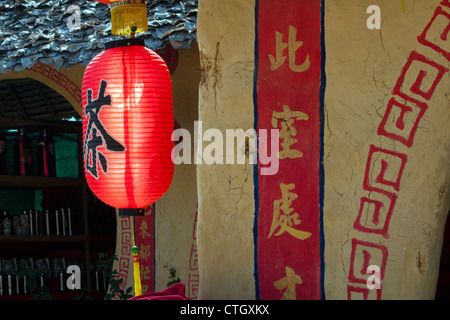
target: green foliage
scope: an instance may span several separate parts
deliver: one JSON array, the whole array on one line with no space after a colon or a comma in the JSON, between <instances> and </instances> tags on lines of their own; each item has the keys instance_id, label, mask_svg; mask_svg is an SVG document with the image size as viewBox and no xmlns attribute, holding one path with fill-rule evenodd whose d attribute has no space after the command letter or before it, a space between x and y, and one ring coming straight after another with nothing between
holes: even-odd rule
<instances>
[{"instance_id":1,"label":"green foliage","mask_svg":"<svg viewBox=\"0 0 450 320\"><path fill-rule=\"evenodd\" d=\"M167 264L163 267L167 269L168 269L169 273L169 282L167 282L166 286L169 287L174 284L177 283L181 282L180 278L176 276L176 269L173 267L169 268Z\"/></svg>"},{"instance_id":2,"label":"green foliage","mask_svg":"<svg viewBox=\"0 0 450 320\"><path fill-rule=\"evenodd\" d=\"M19 266L19 279L22 279L26 277L26 283L27 291L31 293L32 297L31 296L30 300L53 300L53 297L48 288L44 285L40 285L40 277L41 273L36 270L27 270L24 261ZM89 295L87 289L83 288L78 295L73 298L75 300L94 300L94 298Z\"/></svg>"},{"instance_id":3,"label":"green foliage","mask_svg":"<svg viewBox=\"0 0 450 320\"><path fill-rule=\"evenodd\" d=\"M120 300L126 300L132 297L131 292L133 287L129 287L125 290L121 290L120 286L124 279L118 279L118 273L116 269L112 270L114 261L118 261L117 256L113 255L109 257L106 253L98 253L99 260L96 262L99 269L104 271L105 276L109 281L109 290L105 296L105 300L111 300L116 297ZM27 290L32 294L31 300L52 300L53 297L46 286L40 286L40 272L36 270L27 270L25 264L21 263L19 266L19 279L27 278ZM94 298L90 296L86 289L82 289L78 295L74 296L73 300L94 300ZM175 269L172 267L171 276L175 277ZM174 283L180 281L179 278Z\"/></svg>"},{"instance_id":4,"label":"green foliage","mask_svg":"<svg viewBox=\"0 0 450 320\"><path fill-rule=\"evenodd\" d=\"M94 300L94 297L90 297L89 292L86 290L88 289L82 288L80 294L79 294L72 299L75 300Z\"/></svg>"},{"instance_id":5,"label":"green foliage","mask_svg":"<svg viewBox=\"0 0 450 320\"><path fill-rule=\"evenodd\" d=\"M124 280L125 279L118 279L118 273L116 269L112 270L113 265L114 261L118 261L117 256L113 255L110 257L105 253L98 253L99 260L97 262L99 269L104 271L105 275L109 280L109 290L105 296L105 300L111 300L116 297L120 300L126 300L132 297L131 292L133 287L128 287L125 291L119 287Z\"/></svg>"},{"instance_id":6,"label":"green foliage","mask_svg":"<svg viewBox=\"0 0 450 320\"><path fill-rule=\"evenodd\" d=\"M41 286L40 282L40 278L41 274L38 270L27 270L25 264L26 263L20 263L19 268L19 272L18 276L20 280L26 277L27 282L26 283L27 288L28 292L30 292L32 296L29 300L52 300L53 298L48 289L45 285Z\"/></svg>"}]
</instances>

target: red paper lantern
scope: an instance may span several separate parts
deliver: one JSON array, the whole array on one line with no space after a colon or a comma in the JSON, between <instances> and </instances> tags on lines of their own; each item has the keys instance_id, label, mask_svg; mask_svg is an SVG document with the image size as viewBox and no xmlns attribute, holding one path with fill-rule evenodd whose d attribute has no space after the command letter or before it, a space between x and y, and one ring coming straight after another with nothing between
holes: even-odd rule
<instances>
[{"instance_id":1,"label":"red paper lantern","mask_svg":"<svg viewBox=\"0 0 450 320\"><path fill-rule=\"evenodd\" d=\"M137 211L143 212L144 208L158 200L168 189L173 178L174 165L171 159L171 152L174 145L170 138L174 128L172 97L172 85L169 70L161 57L146 47L142 39L128 39L107 43L104 51L97 55L87 66L83 77L82 92L83 116L83 148L85 177L90 188L97 197L108 205L121 209L137 209L135 210L121 210L125 214L135 215Z\"/></svg>"}]
</instances>

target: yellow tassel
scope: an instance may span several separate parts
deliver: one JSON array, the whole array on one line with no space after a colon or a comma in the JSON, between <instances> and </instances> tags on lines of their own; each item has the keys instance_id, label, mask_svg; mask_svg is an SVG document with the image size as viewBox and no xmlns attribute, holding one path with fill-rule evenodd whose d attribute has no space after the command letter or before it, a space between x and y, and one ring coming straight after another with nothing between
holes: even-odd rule
<instances>
[{"instance_id":1,"label":"yellow tassel","mask_svg":"<svg viewBox=\"0 0 450 320\"><path fill-rule=\"evenodd\" d=\"M145 3L121 4L126 1L121 1L120 4L113 4L111 8L111 33L115 35L121 35L119 36L128 35L135 33L143 32L148 30L147 8ZM132 27L137 28L133 33Z\"/></svg>"},{"instance_id":2,"label":"yellow tassel","mask_svg":"<svg viewBox=\"0 0 450 320\"><path fill-rule=\"evenodd\" d=\"M142 293L141 285L140 272L140 268L138 254L138 250L137 246L133 246L132 250L133 254L134 277L134 288L135 296L140 296Z\"/></svg>"},{"instance_id":3,"label":"yellow tassel","mask_svg":"<svg viewBox=\"0 0 450 320\"><path fill-rule=\"evenodd\" d=\"M141 295L142 293L141 285L140 270L138 247L136 246L135 242L134 231L132 237L133 242L132 253L133 259L134 279L134 287L135 297ZM135 229L135 224L133 220L134 227Z\"/></svg>"}]
</instances>

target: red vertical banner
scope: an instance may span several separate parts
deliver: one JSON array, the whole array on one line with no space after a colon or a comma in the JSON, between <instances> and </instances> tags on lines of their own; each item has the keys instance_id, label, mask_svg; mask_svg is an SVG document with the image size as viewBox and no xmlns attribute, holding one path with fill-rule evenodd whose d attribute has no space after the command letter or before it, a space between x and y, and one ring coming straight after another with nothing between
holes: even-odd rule
<instances>
[{"instance_id":1,"label":"red vertical banner","mask_svg":"<svg viewBox=\"0 0 450 320\"><path fill-rule=\"evenodd\" d=\"M280 299L287 300L322 299L321 220L321 200L322 110L321 106L322 70L322 5L320 0L282 0L278 1L258 0L256 11L256 38L255 127L260 134L260 129L279 129L278 171L271 174L264 174L260 169L268 166L259 162L258 166L256 199L257 205L256 219L257 223L256 250L257 299ZM268 154L270 155L270 135L267 135Z\"/></svg>"},{"instance_id":2,"label":"red vertical banner","mask_svg":"<svg viewBox=\"0 0 450 320\"><path fill-rule=\"evenodd\" d=\"M141 282L142 293L154 292L155 275L154 271L155 251L154 222L154 204L146 207L144 216L135 216L135 226L134 230L135 234L135 244L139 250L139 259Z\"/></svg>"}]
</instances>

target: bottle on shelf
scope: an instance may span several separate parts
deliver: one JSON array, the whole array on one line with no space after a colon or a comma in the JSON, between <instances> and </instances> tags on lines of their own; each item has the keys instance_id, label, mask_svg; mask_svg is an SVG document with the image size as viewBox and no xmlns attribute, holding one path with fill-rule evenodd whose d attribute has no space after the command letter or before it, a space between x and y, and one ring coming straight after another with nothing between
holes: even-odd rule
<instances>
[{"instance_id":1,"label":"bottle on shelf","mask_svg":"<svg viewBox=\"0 0 450 320\"><path fill-rule=\"evenodd\" d=\"M60 235L72 235L72 226L71 209L69 208L61 208L60 213L60 223L61 221L59 228Z\"/></svg>"},{"instance_id":2,"label":"bottle on shelf","mask_svg":"<svg viewBox=\"0 0 450 320\"><path fill-rule=\"evenodd\" d=\"M55 148L55 143L52 137L49 133L47 129L43 129L39 138L37 145L38 174L40 176L56 176L56 169Z\"/></svg>"},{"instance_id":3,"label":"bottle on shelf","mask_svg":"<svg viewBox=\"0 0 450 320\"><path fill-rule=\"evenodd\" d=\"M72 223L71 210L72 209L68 208L67 216L68 226L67 225L68 229L68 233L71 237L72 233Z\"/></svg>"},{"instance_id":4,"label":"bottle on shelf","mask_svg":"<svg viewBox=\"0 0 450 320\"><path fill-rule=\"evenodd\" d=\"M51 227L50 229L51 224L50 219L50 215L49 210L45 210L45 231L47 236L51 235Z\"/></svg>"},{"instance_id":5,"label":"bottle on shelf","mask_svg":"<svg viewBox=\"0 0 450 320\"><path fill-rule=\"evenodd\" d=\"M8 212L7 211L3 211L2 216L2 235L7 236L11 236L12 234L12 220Z\"/></svg>"},{"instance_id":6,"label":"bottle on shelf","mask_svg":"<svg viewBox=\"0 0 450 320\"><path fill-rule=\"evenodd\" d=\"M13 233L11 234L19 236L23 235L22 228L20 221L20 215L15 214L11 216L12 222L12 227Z\"/></svg>"},{"instance_id":7,"label":"bottle on shelf","mask_svg":"<svg viewBox=\"0 0 450 320\"><path fill-rule=\"evenodd\" d=\"M59 211L57 210L55 210L55 235L60 235L60 218Z\"/></svg>"},{"instance_id":8,"label":"bottle on shelf","mask_svg":"<svg viewBox=\"0 0 450 320\"><path fill-rule=\"evenodd\" d=\"M28 212L29 230L30 237L31 236L37 235L35 229L34 219L33 214L33 210L30 209Z\"/></svg>"},{"instance_id":9,"label":"bottle on shelf","mask_svg":"<svg viewBox=\"0 0 450 320\"><path fill-rule=\"evenodd\" d=\"M45 293L46 283L46 278L43 272L42 274L41 272L40 277L39 283L40 287L40 291L42 294Z\"/></svg>"},{"instance_id":10,"label":"bottle on shelf","mask_svg":"<svg viewBox=\"0 0 450 320\"><path fill-rule=\"evenodd\" d=\"M65 274L63 272L59 272L58 275L58 283L59 291L61 292L66 291L66 283Z\"/></svg>"},{"instance_id":11,"label":"bottle on shelf","mask_svg":"<svg viewBox=\"0 0 450 320\"><path fill-rule=\"evenodd\" d=\"M25 133L24 129L20 127L18 135L14 141L14 152L15 174L23 176L26 175L32 175L32 157L31 140Z\"/></svg>"},{"instance_id":12,"label":"bottle on shelf","mask_svg":"<svg viewBox=\"0 0 450 320\"><path fill-rule=\"evenodd\" d=\"M30 226L29 217L27 213L27 210L23 210L21 215L20 216L20 222L22 233L22 235L26 236L30 235Z\"/></svg>"},{"instance_id":13,"label":"bottle on shelf","mask_svg":"<svg viewBox=\"0 0 450 320\"><path fill-rule=\"evenodd\" d=\"M39 220L40 222L39 216L39 212L36 210L34 210L34 214L35 234L37 236L43 235L41 233L41 229L39 225Z\"/></svg>"},{"instance_id":14,"label":"bottle on shelf","mask_svg":"<svg viewBox=\"0 0 450 320\"><path fill-rule=\"evenodd\" d=\"M8 295L12 295L14 294L13 289L14 288L13 283L13 275L11 274L7 274L7 287Z\"/></svg>"}]
</instances>

